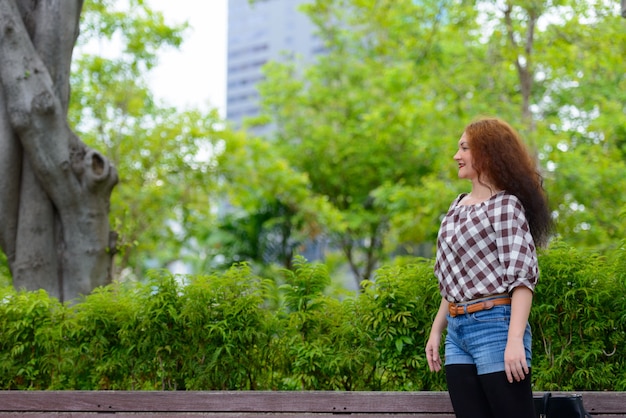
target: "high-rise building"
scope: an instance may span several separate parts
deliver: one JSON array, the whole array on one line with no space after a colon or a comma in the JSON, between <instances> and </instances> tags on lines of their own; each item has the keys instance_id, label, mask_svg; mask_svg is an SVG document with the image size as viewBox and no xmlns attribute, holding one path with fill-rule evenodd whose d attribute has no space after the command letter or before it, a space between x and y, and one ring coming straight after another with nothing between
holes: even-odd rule
<instances>
[{"instance_id":1,"label":"high-rise building","mask_svg":"<svg viewBox=\"0 0 626 418\"><path fill-rule=\"evenodd\" d=\"M228 0L227 91L226 118L235 128L239 128L245 118L260 115L260 98L257 86L264 78L262 67L270 61L284 62L293 58L304 65L312 63L315 57L326 52L321 41L316 35L316 28L307 16L298 8L303 4L311 2L310 0ZM307 260L321 260L324 242L319 240L301 245L300 252ZM250 133L261 136L270 135L274 127L270 125L249 129Z\"/></svg>"},{"instance_id":2,"label":"high-rise building","mask_svg":"<svg viewBox=\"0 0 626 418\"><path fill-rule=\"evenodd\" d=\"M323 45L315 35L315 27L307 16L298 9L300 5L311 1L308 0L234 0L228 1L227 92L226 119L239 128L244 118L258 115L260 110L259 104L260 100L257 85L264 78L261 67L269 61L278 61L283 62L291 57L296 57L305 63L310 62L317 55L324 52ZM254 129L255 134L265 134L270 127Z\"/></svg>"}]
</instances>

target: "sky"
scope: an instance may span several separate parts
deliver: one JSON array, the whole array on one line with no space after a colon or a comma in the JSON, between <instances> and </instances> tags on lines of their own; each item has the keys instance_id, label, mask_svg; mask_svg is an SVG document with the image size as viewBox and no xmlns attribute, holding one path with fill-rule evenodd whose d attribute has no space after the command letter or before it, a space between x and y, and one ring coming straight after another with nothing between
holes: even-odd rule
<instances>
[{"instance_id":1,"label":"sky","mask_svg":"<svg viewBox=\"0 0 626 418\"><path fill-rule=\"evenodd\" d=\"M227 6L228 0L148 0L149 5L155 10L163 12L166 24L175 24L187 21L191 27L187 32L179 51L165 50L159 57L159 64L150 75L149 80L152 91L156 98L183 109L187 107L218 107L221 116L225 118L226 88Z\"/></svg>"}]
</instances>

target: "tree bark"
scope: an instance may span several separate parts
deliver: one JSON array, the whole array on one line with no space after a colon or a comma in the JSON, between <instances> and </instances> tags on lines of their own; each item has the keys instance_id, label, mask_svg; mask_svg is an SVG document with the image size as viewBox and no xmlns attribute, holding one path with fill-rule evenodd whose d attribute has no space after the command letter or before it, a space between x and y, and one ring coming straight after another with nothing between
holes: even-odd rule
<instances>
[{"instance_id":1,"label":"tree bark","mask_svg":"<svg viewBox=\"0 0 626 418\"><path fill-rule=\"evenodd\" d=\"M68 125L69 81L72 52L77 38L83 0L1 0L0 6L0 210L3 220L0 230L0 246L7 256L15 287L30 290L43 289L63 301L71 300L109 282L113 255L115 251L115 235L110 229L108 218L110 195L118 179L116 170L104 156L83 144Z\"/></svg>"}]
</instances>

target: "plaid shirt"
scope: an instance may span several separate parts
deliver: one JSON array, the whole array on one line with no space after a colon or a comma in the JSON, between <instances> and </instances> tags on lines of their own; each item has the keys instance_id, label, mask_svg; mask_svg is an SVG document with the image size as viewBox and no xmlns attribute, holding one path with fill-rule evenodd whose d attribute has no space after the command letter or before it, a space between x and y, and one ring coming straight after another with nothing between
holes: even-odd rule
<instances>
[{"instance_id":1,"label":"plaid shirt","mask_svg":"<svg viewBox=\"0 0 626 418\"><path fill-rule=\"evenodd\" d=\"M440 291L443 297L452 302L462 302L491 295L512 292L517 286L525 286L534 291L539 274L536 250L524 212L523 206L516 196L501 191L484 202L474 205L458 205L459 201L463 198L464 193L454 201L442 222L438 235L435 273L439 280Z\"/></svg>"}]
</instances>

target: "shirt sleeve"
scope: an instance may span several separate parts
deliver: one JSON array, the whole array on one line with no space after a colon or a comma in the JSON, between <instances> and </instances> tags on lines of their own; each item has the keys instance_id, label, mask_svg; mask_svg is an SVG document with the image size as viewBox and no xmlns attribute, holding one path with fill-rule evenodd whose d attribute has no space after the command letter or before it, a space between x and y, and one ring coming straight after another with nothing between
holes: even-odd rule
<instances>
[{"instance_id":1,"label":"shirt sleeve","mask_svg":"<svg viewBox=\"0 0 626 418\"><path fill-rule=\"evenodd\" d=\"M536 249L522 205L518 198L512 195L505 195L501 206L494 211L492 222L496 236L496 244L499 260L503 269L503 281L509 293L519 286L525 286L533 292L538 280L539 274Z\"/></svg>"}]
</instances>

